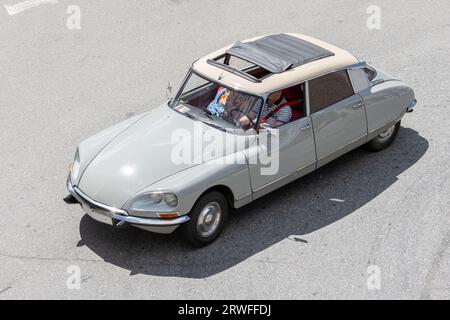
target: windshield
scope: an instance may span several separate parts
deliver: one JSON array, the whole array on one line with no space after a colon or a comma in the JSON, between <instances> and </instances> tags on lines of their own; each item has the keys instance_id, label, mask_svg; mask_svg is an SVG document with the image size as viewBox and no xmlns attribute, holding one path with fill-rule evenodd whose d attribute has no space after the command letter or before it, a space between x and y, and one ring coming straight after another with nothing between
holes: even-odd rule
<instances>
[{"instance_id":1,"label":"windshield","mask_svg":"<svg viewBox=\"0 0 450 320\"><path fill-rule=\"evenodd\" d=\"M179 112L204 122L213 126L225 129L239 129L246 130L255 127L258 112L262 103L262 98L230 89L203 78L191 71L171 105L171 107Z\"/></svg>"}]
</instances>

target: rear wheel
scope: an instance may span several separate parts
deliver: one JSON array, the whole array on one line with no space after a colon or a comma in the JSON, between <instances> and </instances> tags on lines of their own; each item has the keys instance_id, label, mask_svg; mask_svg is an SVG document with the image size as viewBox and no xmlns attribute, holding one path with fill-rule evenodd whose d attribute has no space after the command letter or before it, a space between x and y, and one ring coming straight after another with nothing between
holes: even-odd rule
<instances>
[{"instance_id":1,"label":"rear wheel","mask_svg":"<svg viewBox=\"0 0 450 320\"><path fill-rule=\"evenodd\" d=\"M221 192L213 191L206 194L199 199L191 212L189 221L181 226L181 231L186 240L195 247L203 247L208 245L215 241L220 234L225 224L228 214L229 208L228 203L225 197Z\"/></svg>"},{"instance_id":2,"label":"rear wheel","mask_svg":"<svg viewBox=\"0 0 450 320\"><path fill-rule=\"evenodd\" d=\"M379 135L369 142L367 143L367 147L372 150L375 151L380 151L390 146L393 142L397 136L400 128L400 121L394 125L383 132L379 134Z\"/></svg>"}]
</instances>

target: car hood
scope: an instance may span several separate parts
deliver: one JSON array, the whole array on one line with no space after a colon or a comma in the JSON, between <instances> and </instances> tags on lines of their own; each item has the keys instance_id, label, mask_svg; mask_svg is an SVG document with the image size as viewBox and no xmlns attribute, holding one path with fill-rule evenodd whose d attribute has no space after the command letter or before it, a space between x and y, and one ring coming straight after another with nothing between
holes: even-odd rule
<instances>
[{"instance_id":1,"label":"car hood","mask_svg":"<svg viewBox=\"0 0 450 320\"><path fill-rule=\"evenodd\" d=\"M169 176L204 162L202 153L192 152L191 161L180 162L180 158L174 158L174 150L180 150L180 142L173 137L188 136L200 138L194 134L199 127L210 130L214 130L215 134L223 137L225 141L233 141L224 137L231 134L210 127L202 123L189 118L171 109L166 104L149 113L112 139L91 161L81 176L78 187L85 193L98 202L120 208L132 197L140 191ZM245 145L239 149L226 148L230 153L242 150ZM239 140L249 136L242 136L235 135Z\"/></svg>"}]
</instances>

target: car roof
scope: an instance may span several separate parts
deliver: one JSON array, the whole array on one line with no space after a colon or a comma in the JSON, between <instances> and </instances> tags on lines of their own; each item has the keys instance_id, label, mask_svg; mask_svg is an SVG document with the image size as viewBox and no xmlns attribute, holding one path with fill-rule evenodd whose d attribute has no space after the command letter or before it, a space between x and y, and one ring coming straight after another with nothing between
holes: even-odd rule
<instances>
[{"instance_id":1,"label":"car roof","mask_svg":"<svg viewBox=\"0 0 450 320\"><path fill-rule=\"evenodd\" d=\"M212 80L217 81L227 86L259 95L287 87L294 84L299 83L326 73L358 63L358 59L347 51L317 39L304 35L291 33L268 35L254 38L225 47L210 54L200 59L193 64L194 70ZM268 70L270 75L261 79L255 79L248 75L229 68L216 62L218 58L227 54L247 61Z\"/></svg>"}]
</instances>

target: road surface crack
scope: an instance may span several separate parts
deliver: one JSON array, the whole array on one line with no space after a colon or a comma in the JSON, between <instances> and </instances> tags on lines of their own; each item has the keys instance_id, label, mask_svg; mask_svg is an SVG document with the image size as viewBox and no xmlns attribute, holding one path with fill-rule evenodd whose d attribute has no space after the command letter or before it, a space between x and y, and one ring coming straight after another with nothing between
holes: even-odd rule
<instances>
[{"instance_id":1,"label":"road surface crack","mask_svg":"<svg viewBox=\"0 0 450 320\"><path fill-rule=\"evenodd\" d=\"M93 262L97 263L99 262L103 262L103 260L90 259L76 258L51 257L28 256L16 255L6 254L0 253L0 257L7 258L25 260L49 261L72 262Z\"/></svg>"},{"instance_id":2,"label":"road surface crack","mask_svg":"<svg viewBox=\"0 0 450 320\"><path fill-rule=\"evenodd\" d=\"M10 286L9 286L5 288L1 290L0 289L0 294L2 294L7 291L13 288Z\"/></svg>"}]
</instances>

